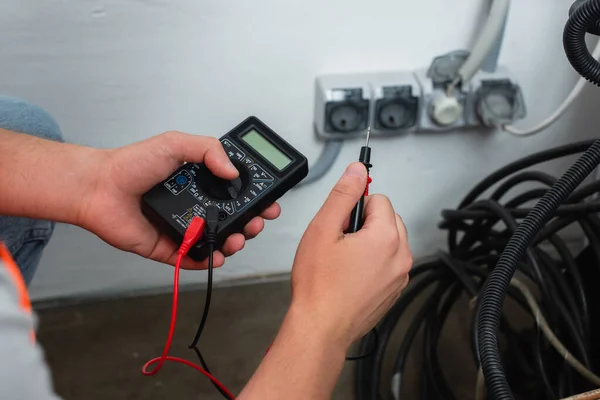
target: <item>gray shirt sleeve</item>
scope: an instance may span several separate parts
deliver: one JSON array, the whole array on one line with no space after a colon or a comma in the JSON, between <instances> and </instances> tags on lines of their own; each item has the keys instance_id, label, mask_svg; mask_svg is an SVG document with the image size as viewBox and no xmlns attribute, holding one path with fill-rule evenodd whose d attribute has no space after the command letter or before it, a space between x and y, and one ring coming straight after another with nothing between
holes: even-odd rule
<instances>
[{"instance_id":1,"label":"gray shirt sleeve","mask_svg":"<svg viewBox=\"0 0 600 400\"><path fill-rule=\"evenodd\" d=\"M43 352L38 343L33 342L31 332L35 329L36 321L34 315L21 308L18 289L11 274L0 258L0 361L0 399L21 400L61 400L54 392L49 370L45 362Z\"/></svg>"}]
</instances>

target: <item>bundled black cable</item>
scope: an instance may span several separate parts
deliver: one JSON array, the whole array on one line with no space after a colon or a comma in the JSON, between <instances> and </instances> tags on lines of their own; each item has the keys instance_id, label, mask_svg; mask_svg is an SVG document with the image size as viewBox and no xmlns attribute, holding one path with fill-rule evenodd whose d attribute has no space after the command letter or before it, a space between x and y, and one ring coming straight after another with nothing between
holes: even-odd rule
<instances>
[{"instance_id":1,"label":"bundled black cable","mask_svg":"<svg viewBox=\"0 0 600 400\"><path fill-rule=\"evenodd\" d=\"M530 246L525 246L522 253L510 259L521 277L539 291L539 305L554 334L587 369L595 371L598 366L592 364L600 347L600 312L596 287L589 277L600 276L600 220L596 214L600 209L600 200L594 199L600 192L600 183L594 182L571 191L600 161L600 142L584 141L550 149L518 160L495 172L475 186L455 210L443 210L440 228L448 231L448 250L439 252L426 261L416 264L411 272L411 285L378 326L379 344L373 356L357 362L356 400L399 399L409 351L419 352L422 356L420 391L406 398L453 400L460 398L454 394L439 361L437 350L441 334L449 314L462 296L467 296L472 307L459 310L471 316L471 359L475 367L480 367L480 352L493 353L479 347L485 337L497 339L495 326L482 325L477 315L489 309L489 302L482 301L483 293L498 290L498 286L490 279L504 252L516 231L521 230L528 215L536 215L542 198L552 198L556 204L544 208L551 218L544 228L545 217L531 231ZM515 394L527 399L557 399L594 388L554 350L531 319L528 329L517 329L511 315L504 315L494 308L492 319L497 318L499 334L506 345L491 365L492 375L487 371L486 384L495 372L507 371L506 380ZM543 172L543 163L584 152L584 156L565 178L557 178ZM586 260L571 250L562 233L566 227L578 226L587 239ZM508 296L531 316L531 311L521 293L509 286L504 275ZM419 303L412 320L404 316L418 295L426 300ZM400 336L394 331L400 322L408 326L407 332ZM361 344L363 350L370 349L373 344L372 338L366 337ZM505 297L499 290L496 298L501 308ZM391 346L392 339L400 339L400 346ZM562 196L567 199L552 212ZM420 346L415 346L416 337L422 338ZM556 198L557 187L562 187L561 195ZM497 398L488 391L488 399ZM393 372L383 366L393 365ZM470 360L459 360L463 365Z\"/></svg>"}]
</instances>

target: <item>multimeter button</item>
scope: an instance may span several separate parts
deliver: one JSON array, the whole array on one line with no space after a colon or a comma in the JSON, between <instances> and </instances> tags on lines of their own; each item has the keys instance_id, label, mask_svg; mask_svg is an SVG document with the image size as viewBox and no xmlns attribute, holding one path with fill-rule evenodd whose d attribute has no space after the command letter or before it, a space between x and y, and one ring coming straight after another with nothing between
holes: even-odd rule
<instances>
[{"instance_id":1,"label":"multimeter button","mask_svg":"<svg viewBox=\"0 0 600 400\"><path fill-rule=\"evenodd\" d=\"M232 215L234 212L234 207L232 203L230 202L224 202L222 208L227 214Z\"/></svg>"},{"instance_id":2,"label":"multimeter button","mask_svg":"<svg viewBox=\"0 0 600 400\"><path fill-rule=\"evenodd\" d=\"M182 175L178 175L175 180L177 184L181 185L185 185L188 181L187 177Z\"/></svg>"},{"instance_id":3,"label":"multimeter button","mask_svg":"<svg viewBox=\"0 0 600 400\"><path fill-rule=\"evenodd\" d=\"M241 161L245 158L245 154L238 150L238 151L235 152L235 158L237 161Z\"/></svg>"},{"instance_id":4,"label":"multimeter button","mask_svg":"<svg viewBox=\"0 0 600 400\"><path fill-rule=\"evenodd\" d=\"M208 207L209 206L215 206L220 209L221 209L222 204L218 202L213 200L207 200L204 202L204 206Z\"/></svg>"},{"instance_id":5,"label":"multimeter button","mask_svg":"<svg viewBox=\"0 0 600 400\"><path fill-rule=\"evenodd\" d=\"M205 199L204 195L200 193L195 185L192 185L188 190L188 192L194 196L198 202L202 203Z\"/></svg>"},{"instance_id":6,"label":"multimeter button","mask_svg":"<svg viewBox=\"0 0 600 400\"><path fill-rule=\"evenodd\" d=\"M251 199L248 195L244 195L239 199L234 202L236 212L237 211L241 211L246 207L252 202L252 197Z\"/></svg>"},{"instance_id":7,"label":"multimeter button","mask_svg":"<svg viewBox=\"0 0 600 400\"><path fill-rule=\"evenodd\" d=\"M245 206L245 204L240 200L235 200L234 203L235 211L242 211Z\"/></svg>"},{"instance_id":8,"label":"multimeter button","mask_svg":"<svg viewBox=\"0 0 600 400\"><path fill-rule=\"evenodd\" d=\"M256 164L255 164L250 167L250 173L253 180L273 180L273 177L264 170L263 168Z\"/></svg>"},{"instance_id":9,"label":"multimeter button","mask_svg":"<svg viewBox=\"0 0 600 400\"><path fill-rule=\"evenodd\" d=\"M222 142L222 144L227 153L229 157L230 158L238 160L236 161L241 161L245 158L245 154L241 151L233 144L229 141L229 140L225 139Z\"/></svg>"},{"instance_id":10,"label":"multimeter button","mask_svg":"<svg viewBox=\"0 0 600 400\"><path fill-rule=\"evenodd\" d=\"M244 159L244 163L247 165L251 165L254 164L254 160L250 159L252 158L247 157Z\"/></svg>"},{"instance_id":11,"label":"multimeter button","mask_svg":"<svg viewBox=\"0 0 600 400\"><path fill-rule=\"evenodd\" d=\"M259 195L260 194L270 187L273 184L271 183L260 181L256 181L252 183L251 188L251 189L256 191Z\"/></svg>"},{"instance_id":12,"label":"multimeter button","mask_svg":"<svg viewBox=\"0 0 600 400\"><path fill-rule=\"evenodd\" d=\"M247 195L252 200L259 196L260 192L252 188L248 190Z\"/></svg>"},{"instance_id":13,"label":"multimeter button","mask_svg":"<svg viewBox=\"0 0 600 400\"><path fill-rule=\"evenodd\" d=\"M188 171L182 170L179 174L165 182L165 186L174 194L177 195L187 188L191 180L191 176Z\"/></svg>"}]
</instances>

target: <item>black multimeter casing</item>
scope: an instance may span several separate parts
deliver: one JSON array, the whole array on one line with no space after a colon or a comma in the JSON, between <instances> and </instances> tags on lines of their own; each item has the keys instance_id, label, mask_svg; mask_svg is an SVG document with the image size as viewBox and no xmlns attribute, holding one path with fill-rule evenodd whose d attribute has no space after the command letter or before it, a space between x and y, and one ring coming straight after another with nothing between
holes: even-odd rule
<instances>
[{"instance_id":1,"label":"black multimeter casing","mask_svg":"<svg viewBox=\"0 0 600 400\"><path fill-rule=\"evenodd\" d=\"M215 190L214 186L209 187L205 185L224 184L228 182L213 176L203 164L186 163L168 178L154 187L142 196L142 211L153 224L178 244L182 242L185 231L194 216L205 217L207 205L215 204L219 209L219 223L215 248L221 248L225 241L231 234L243 232L245 225L305 178L308 173L308 163L305 157L255 116L251 116L220 138L221 143L227 154L240 173L241 189L234 198L225 190ZM241 138L249 132L258 133L292 162L280 169ZM208 258L209 250L206 241L202 240L190 249L188 256L197 262Z\"/></svg>"}]
</instances>

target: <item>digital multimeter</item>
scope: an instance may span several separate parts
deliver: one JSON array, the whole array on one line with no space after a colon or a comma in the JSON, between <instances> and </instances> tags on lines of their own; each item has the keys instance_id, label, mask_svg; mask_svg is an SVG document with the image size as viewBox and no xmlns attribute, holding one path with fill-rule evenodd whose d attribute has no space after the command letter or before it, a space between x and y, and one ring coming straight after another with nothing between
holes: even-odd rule
<instances>
[{"instance_id":1,"label":"digital multimeter","mask_svg":"<svg viewBox=\"0 0 600 400\"><path fill-rule=\"evenodd\" d=\"M215 205L219 210L219 223L215 248L220 248L230 234L242 232L246 224L305 178L308 173L308 162L304 156L257 118L252 116L248 118L222 137L220 141L226 153L239 172L239 177L233 181L224 180L213 175L204 164L186 163L167 179L154 187L142 197L142 210L150 221L177 243L181 243L186 229L194 216L206 217L206 206ZM203 239L189 251L188 255L195 261L201 261L209 256L209 248Z\"/></svg>"}]
</instances>

